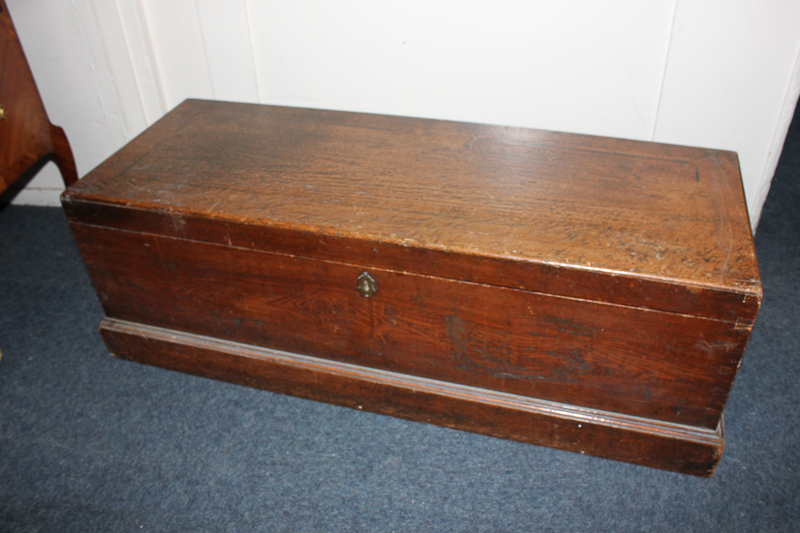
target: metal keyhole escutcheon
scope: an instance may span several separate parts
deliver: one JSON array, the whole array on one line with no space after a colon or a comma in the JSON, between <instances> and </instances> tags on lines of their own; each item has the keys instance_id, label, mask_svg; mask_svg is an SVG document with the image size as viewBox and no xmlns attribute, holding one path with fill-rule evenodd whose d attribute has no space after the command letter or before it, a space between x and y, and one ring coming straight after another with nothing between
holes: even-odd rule
<instances>
[{"instance_id":1,"label":"metal keyhole escutcheon","mask_svg":"<svg viewBox=\"0 0 800 533\"><path fill-rule=\"evenodd\" d=\"M363 272L357 279L357 289L363 297L368 298L374 295L377 291L376 282L368 272Z\"/></svg>"}]
</instances>

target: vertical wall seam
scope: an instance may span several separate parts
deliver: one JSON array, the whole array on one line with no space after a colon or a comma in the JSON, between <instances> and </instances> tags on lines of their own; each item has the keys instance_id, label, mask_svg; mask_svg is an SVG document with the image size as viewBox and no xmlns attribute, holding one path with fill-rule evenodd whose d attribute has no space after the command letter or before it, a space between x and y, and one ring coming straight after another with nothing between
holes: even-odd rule
<instances>
[{"instance_id":1,"label":"vertical wall seam","mask_svg":"<svg viewBox=\"0 0 800 533\"><path fill-rule=\"evenodd\" d=\"M114 0L114 6L119 24L121 28L127 55L133 75L135 81L135 85L138 98L141 107L142 115L145 119L145 123L149 126L149 121L147 117L147 112L141 88L141 85L134 59L131 52L130 37L126 31L126 27L122 19L121 12L119 5L119 0Z\"/></svg>"},{"instance_id":2,"label":"vertical wall seam","mask_svg":"<svg viewBox=\"0 0 800 533\"><path fill-rule=\"evenodd\" d=\"M146 49L149 56L152 67L152 71L161 109L161 115L165 114L167 110L166 96L161 78L160 67L156 57L145 9L144 8L141 0L134 0L139 17Z\"/></svg>"},{"instance_id":3,"label":"vertical wall seam","mask_svg":"<svg viewBox=\"0 0 800 533\"><path fill-rule=\"evenodd\" d=\"M256 90L258 97L260 103L265 103L261 89L261 85L259 79L259 75L256 58L255 47L253 41L253 33L251 25L251 19L248 0L242 0L244 7L246 21L248 40L250 46L251 56L253 67L254 78L256 86Z\"/></svg>"},{"instance_id":4,"label":"vertical wall seam","mask_svg":"<svg viewBox=\"0 0 800 533\"><path fill-rule=\"evenodd\" d=\"M104 76L99 68L94 68L94 77L97 94L109 133L118 135L122 142L128 142L130 129L124 109L124 103L120 93L118 81L104 36L100 28L99 18L93 0L81 0L79 8L77 1L71 4L77 13L81 8L85 14L85 23L90 26L87 30L85 42L90 49L92 56L98 64L102 61L102 66L108 74L108 79L103 81ZM119 106L120 112L116 113L109 107L113 104L107 100L105 91L108 91L109 98L115 97Z\"/></svg>"},{"instance_id":5,"label":"vertical wall seam","mask_svg":"<svg viewBox=\"0 0 800 533\"><path fill-rule=\"evenodd\" d=\"M192 0L194 4L198 24L200 31L200 39L203 49L207 72L207 75L212 94L212 98L216 99L216 93L209 59L202 19L199 6L197 0Z\"/></svg>"},{"instance_id":6,"label":"vertical wall seam","mask_svg":"<svg viewBox=\"0 0 800 533\"><path fill-rule=\"evenodd\" d=\"M795 54L794 65L786 86L779 116L771 139L769 151L759 180L753 207L751 225L755 234L764 204L767 198L789 128L791 124L800 94L800 45Z\"/></svg>"},{"instance_id":7,"label":"vertical wall seam","mask_svg":"<svg viewBox=\"0 0 800 533\"><path fill-rule=\"evenodd\" d=\"M650 136L650 141L654 141L659 116L664 85L666 78L666 74L669 62L670 50L671 50L677 15L678 3L679 0L675 0L673 6L672 20L671 20L669 36L668 37L667 50L664 61L657 99L655 114L653 121L653 124Z\"/></svg>"},{"instance_id":8,"label":"vertical wall seam","mask_svg":"<svg viewBox=\"0 0 800 533\"><path fill-rule=\"evenodd\" d=\"M114 62L108 49L108 43L100 28L100 20L94 4L94 0L92 0L91 7L92 14L96 29L101 41L101 46L104 58L107 64L107 68L111 78L110 84L119 104L120 110L120 116L122 124L122 136L125 142L129 141L132 135L132 127L128 120L128 114L125 110L125 103L120 89L119 76L115 71ZM119 15L116 4L114 2L114 10L117 11L117 18L119 22ZM120 30L122 25L120 21Z\"/></svg>"}]
</instances>

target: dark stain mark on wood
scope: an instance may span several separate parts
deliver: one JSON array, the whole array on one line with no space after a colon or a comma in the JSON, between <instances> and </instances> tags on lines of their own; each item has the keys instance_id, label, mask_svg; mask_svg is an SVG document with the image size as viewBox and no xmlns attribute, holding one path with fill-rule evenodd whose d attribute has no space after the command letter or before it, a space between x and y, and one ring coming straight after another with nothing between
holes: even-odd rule
<instances>
[{"instance_id":1,"label":"dark stain mark on wood","mask_svg":"<svg viewBox=\"0 0 800 533\"><path fill-rule=\"evenodd\" d=\"M559 332L582 337L595 337L595 330L596 329L582 322L564 318L551 316L548 316L543 320L549 325L554 328Z\"/></svg>"},{"instance_id":2,"label":"dark stain mark on wood","mask_svg":"<svg viewBox=\"0 0 800 533\"><path fill-rule=\"evenodd\" d=\"M500 331L487 334L476 326L470 327L461 317L454 315L445 316L447 334L452 346L451 351L452 361L457 368L471 372L484 374L500 379L528 380L534 382L544 381L556 383L578 383L581 376L592 372L593 368L586 360L586 349L565 345L563 349L540 351L532 345L520 350L512 346L504 339L505 335ZM577 328L575 323L566 320L558 323L567 323Z\"/></svg>"}]
</instances>

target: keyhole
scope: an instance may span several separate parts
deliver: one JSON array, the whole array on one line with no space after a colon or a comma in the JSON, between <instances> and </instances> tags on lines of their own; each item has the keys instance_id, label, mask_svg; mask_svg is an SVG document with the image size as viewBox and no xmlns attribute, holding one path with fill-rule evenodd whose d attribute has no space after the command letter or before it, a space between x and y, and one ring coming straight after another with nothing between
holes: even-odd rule
<instances>
[{"instance_id":1,"label":"keyhole","mask_svg":"<svg viewBox=\"0 0 800 533\"><path fill-rule=\"evenodd\" d=\"M364 272L357 278L357 289L363 297L368 298L375 294L377 291L375 280L371 277L369 273Z\"/></svg>"}]
</instances>

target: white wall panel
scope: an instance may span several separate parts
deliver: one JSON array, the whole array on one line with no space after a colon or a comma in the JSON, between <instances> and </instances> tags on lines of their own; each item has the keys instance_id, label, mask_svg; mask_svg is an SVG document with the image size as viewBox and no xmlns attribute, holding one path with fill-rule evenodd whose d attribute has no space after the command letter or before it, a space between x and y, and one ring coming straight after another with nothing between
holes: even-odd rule
<instances>
[{"instance_id":1,"label":"white wall panel","mask_svg":"<svg viewBox=\"0 0 800 533\"><path fill-rule=\"evenodd\" d=\"M223 2L218 0L196 0L209 68L213 97L219 100L250 102L258 102L259 98L246 9L243 0L228 0Z\"/></svg>"},{"instance_id":2,"label":"white wall panel","mask_svg":"<svg viewBox=\"0 0 800 533\"><path fill-rule=\"evenodd\" d=\"M206 49L199 17L198 6L194 0L139 0L142 4L145 21L151 41L157 74L157 78L160 83L166 109L170 110L187 98L204 98L209 99L214 97L210 75Z\"/></svg>"},{"instance_id":3,"label":"white wall panel","mask_svg":"<svg viewBox=\"0 0 800 533\"><path fill-rule=\"evenodd\" d=\"M679 2L665 77L654 140L664 142L738 151L752 221L757 220L767 192L777 158L769 163L770 153L780 152L788 123L779 124L781 115L797 101L797 89L788 90L800 47L800 2L776 0L745 2L722 0L694 0Z\"/></svg>"},{"instance_id":4,"label":"white wall panel","mask_svg":"<svg viewBox=\"0 0 800 533\"><path fill-rule=\"evenodd\" d=\"M518 125L646 139L651 137L674 8L673 0L641 2L636 0L545 2L501 1L488 2L370 1L347 0L335 2L307 0L289 2L252 0L249 5L260 86L264 100L270 102Z\"/></svg>"},{"instance_id":5,"label":"white wall panel","mask_svg":"<svg viewBox=\"0 0 800 533\"><path fill-rule=\"evenodd\" d=\"M153 62L154 58L154 53L150 36L143 13L142 6L139 0L115 0L129 57L134 75L134 81L147 125L151 125L166 112L166 106Z\"/></svg>"},{"instance_id":6,"label":"white wall panel","mask_svg":"<svg viewBox=\"0 0 800 533\"><path fill-rule=\"evenodd\" d=\"M83 12L88 15L80 18L87 24L83 31L90 44L89 49L97 55L96 61L104 63L107 75L95 78L103 85L102 90L110 104L105 106L105 113L119 113L119 120L109 120L109 124L118 124L121 130L116 140L126 142L145 129L147 124L143 109L140 103L139 94L123 30L115 3L104 0L74 0L73 5L83 5Z\"/></svg>"}]
</instances>

